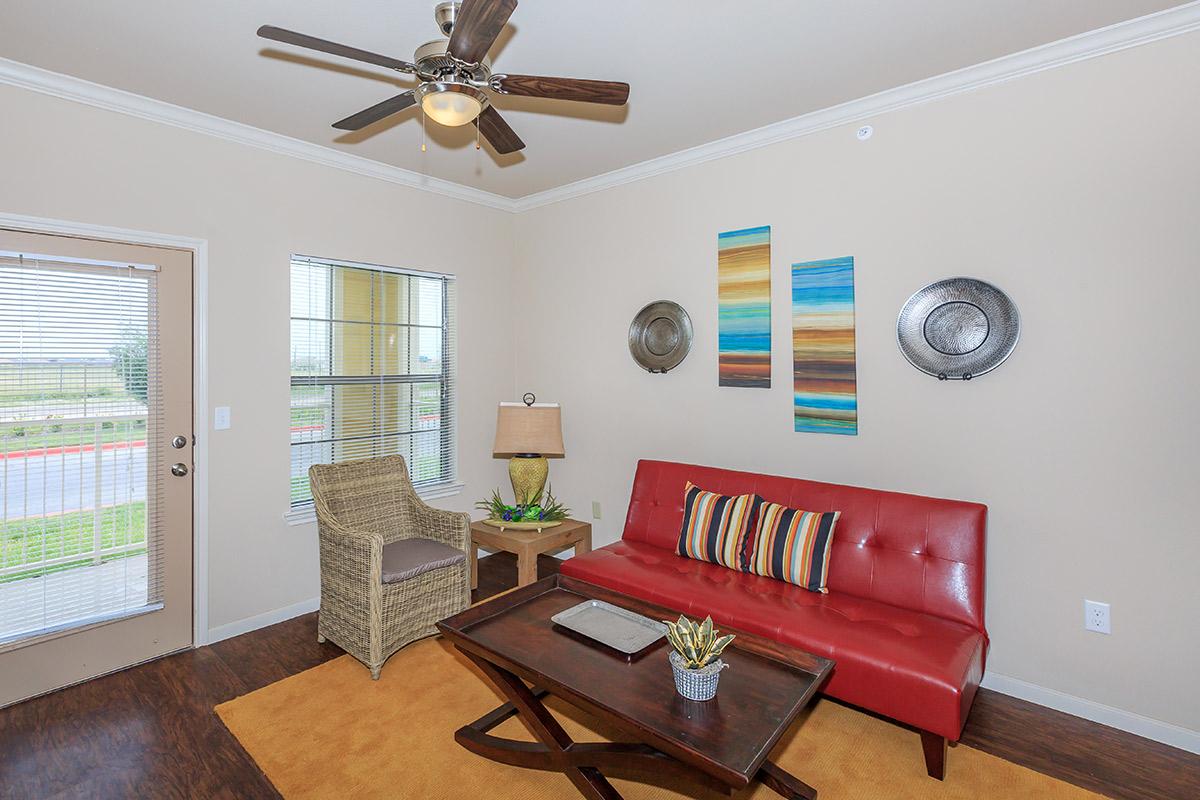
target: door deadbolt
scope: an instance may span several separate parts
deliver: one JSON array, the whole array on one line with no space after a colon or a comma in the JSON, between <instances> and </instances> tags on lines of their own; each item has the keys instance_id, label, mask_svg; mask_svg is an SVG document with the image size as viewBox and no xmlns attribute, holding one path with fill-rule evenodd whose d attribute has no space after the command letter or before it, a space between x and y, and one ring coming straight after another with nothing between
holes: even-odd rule
<instances>
[{"instance_id":1,"label":"door deadbolt","mask_svg":"<svg viewBox=\"0 0 1200 800\"><path fill-rule=\"evenodd\" d=\"M188 467L183 463L176 463L171 466L171 472L174 476L181 477L186 476L189 471Z\"/></svg>"},{"instance_id":2,"label":"door deadbolt","mask_svg":"<svg viewBox=\"0 0 1200 800\"><path fill-rule=\"evenodd\" d=\"M171 446L176 449L181 449L185 447L187 443L187 438L182 435L177 435L171 439Z\"/></svg>"}]
</instances>

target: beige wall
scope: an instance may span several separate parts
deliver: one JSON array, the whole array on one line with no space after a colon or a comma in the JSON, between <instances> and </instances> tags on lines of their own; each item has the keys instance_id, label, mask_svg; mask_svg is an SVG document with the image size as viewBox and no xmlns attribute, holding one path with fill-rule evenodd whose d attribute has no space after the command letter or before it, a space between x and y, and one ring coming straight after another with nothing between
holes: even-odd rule
<instances>
[{"instance_id":1,"label":"beige wall","mask_svg":"<svg viewBox=\"0 0 1200 800\"><path fill-rule=\"evenodd\" d=\"M497 298L508 296L512 215L209 137L12 88L0 87L4 121L0 126L0 211L201 238L209 241L209 392L211 404L232 406L233 427L227 431L199 431L211 444L210 479L209 625L216 628L315 598L318 591L316 525L288 526L281 517L288 505L289 255L294 252L455 273L459 300L460 470L465 492L438 504L464 510L504 478L503 464L489 458L495 402L507 398L513 359L509 318L491 314Z\"/></svg>"},{"instance_id":2,"label":"beige wall","mask_svg":"<svg viewBox=\"0 0 1200 800\"><path fill-rule=\"evenodd\" d=\"M1200 35L1192 34L880 117L872 141L859 143L852 128L841 128L535 210L516 218L517 290L538 317L516 327L519 367L534 375L517 388L563 404L567 458L551 463L553 485L571 507L586 513L594 499L603 505L597 545L618 539L638 457L666 458L986 502L990 507L987 620L993 641L988 670L1198 731L1200 696L1193 685L1200 646L1197 577L1200 541L1195 505L1200 443L1196 411L1200 275L1200 167L1194 133L1200 129ZM793 433L790 412L790 263L846 255L856 257L860 432L857 438ZM953 275L979 276L1007 290L1019 305L1025 329L1014 357L997 371L972 382L939 383L907 365L894 342L896 313L910 294L929 281ZM761 224L773 226L773 389L718 389L716 357L716 232ZM666 377L639 371L626 350L627 326L638 307L660 297L680 301L696 327L692 354ZM1084 597L1112 603L1112 636L1082 630Z\"/></svg>"}]
</instances>

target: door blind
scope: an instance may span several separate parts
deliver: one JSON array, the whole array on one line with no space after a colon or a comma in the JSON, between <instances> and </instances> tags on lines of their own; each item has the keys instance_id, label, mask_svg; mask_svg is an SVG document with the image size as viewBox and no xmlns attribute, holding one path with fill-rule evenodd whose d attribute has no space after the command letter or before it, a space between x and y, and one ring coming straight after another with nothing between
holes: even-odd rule
<instances>
[{"instance_id":1,"label":"door blind","mask_svg":"<svg viewBox=\"0 0 1200 800\"><path fill-rule=\"evenodd\" d=\"M155 269L0 252L0 647L13 646L59 630L162 607L162 528L154 499L162 471L154 456L160 436Z\"/></svg>"},{"instance_id":2,"label":"door blind","mask_svg":"<svg viewBox=\"0 0 1200 800\"><path fill-rule=\"evenodd\" d=\"M454 481L455 325L454 279L449 276L296 256L291 262L291 506L298 509L312 504L307 471L311 465L399 454L405 458L413 484L419 488Z\"/></svg>"}]
</instances>

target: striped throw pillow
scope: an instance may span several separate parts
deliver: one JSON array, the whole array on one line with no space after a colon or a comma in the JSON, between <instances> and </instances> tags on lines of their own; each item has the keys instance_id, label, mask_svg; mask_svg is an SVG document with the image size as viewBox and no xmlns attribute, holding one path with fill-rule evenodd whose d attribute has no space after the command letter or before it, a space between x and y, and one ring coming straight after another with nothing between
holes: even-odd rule
<instances>
[{"instance_id":1,"label":"striped throw pillow","mask_svg":"<svg viewBox=\"0 0 1200 800\"><path fill-rule=\"evenodd\" d=\"M827 593L826 583L830 552L835 527L841 512L809 512L763 501L747 548L748 554L747 572L786 581L814 592Z\"/></svg>"},{"instance_id":2,"label":"striped throw pillow","mask_svg":"<svg viewBox=\"0 0 1200 800\"><path fill-rule=\"evenodd\" d=\"M684 514L677 550L679 555L720 565L742 571L742 547L762 498L752 494L728 496L706 491L688 482L685 489Z\"/></svg>"}]
</instances>

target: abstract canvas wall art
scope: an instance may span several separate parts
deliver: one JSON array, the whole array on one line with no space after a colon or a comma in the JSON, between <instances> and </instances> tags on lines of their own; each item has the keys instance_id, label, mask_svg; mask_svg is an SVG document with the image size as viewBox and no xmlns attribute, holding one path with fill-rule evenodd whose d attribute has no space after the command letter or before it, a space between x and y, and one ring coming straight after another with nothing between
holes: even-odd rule
<instances>
[{"instance_id":1,"label":"abstract canvas wall art","mask_svg":"<svg viewBox=\"0 0 1200 800\"><path fill-rule=\"evenodd\" d=\"M770 226L763 226L718 234L718 309L719 386L769 388L771 384L770 365L771 344L770 271Z\"/></svg>"},{"instance_id":2,"label":"abstract canvas wall art","mask_svg":"<svg viewBox=\"0 0 1200 800\"><path fill-rule=\"evenodd\" d=\"M832 259L793 264L792 271L793 361L794 385L794 431L853 435L857 433L856 370L854 299L854 257Z\"/></svg>"}]
</instances>

